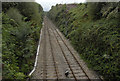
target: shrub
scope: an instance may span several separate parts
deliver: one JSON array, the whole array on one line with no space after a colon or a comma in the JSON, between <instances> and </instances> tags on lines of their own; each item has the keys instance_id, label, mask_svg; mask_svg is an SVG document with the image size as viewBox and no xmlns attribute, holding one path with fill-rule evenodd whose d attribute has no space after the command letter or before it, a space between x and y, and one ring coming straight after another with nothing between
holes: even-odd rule
<instances>
[{"instance_id":1,"label":"shrub","mask_svg":"<svg viewBox=\"0 0 120 81\"><path fill-rule=\"evenodd\" d=\"M17 22L19 25L22 21L22 16L19 11L15 8L10 8L7 12L8 16L12 19L16 21L13 22Z\"/></svg>"},{"instance_id":2,"label":"shrub","mask_svg":"<svg viewBox=\"0 0 120 81\"><path fill-rule=\"evenodd\" d=\"M26 77L31 70L32 70L34 63L37 46L39 38L40 30L42 26L42 7L36 3L17 3L16 7L15 5L13 6L14 3L3 3L4 6L3 11L6 13L2 13L2 48L2 59L4 67L3 68L3 79L18 79L22 80L27 78ZM32 6L34 11L29 11L30 7L27 11L27 8ZM37 5L35 6L33 8L33 5ZM29 16L24 16L27 14ZM22 9L23 7L26 9ZM25 12L22 11L26 10L25 11ZM34 14L35 16L35 17L33 16ZM8 4L10 5L7 5ZM21 9L21 12L20 10ZM29 18L31 19L28 19ZM37 21L39 22L36 22Z\"/></svg>"}]
</instances>

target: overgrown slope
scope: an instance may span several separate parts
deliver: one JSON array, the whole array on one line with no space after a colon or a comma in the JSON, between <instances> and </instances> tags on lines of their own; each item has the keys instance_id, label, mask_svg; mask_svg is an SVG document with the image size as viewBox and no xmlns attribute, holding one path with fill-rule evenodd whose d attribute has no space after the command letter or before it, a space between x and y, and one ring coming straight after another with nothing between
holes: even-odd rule
<instances>
[{"instance_id":1,"label":"overgrown slope","mask_svg":"<svg viewBox=\"0 0 120 81\"><path fill-rule=\"evenodd\" d=\"M71 4L71 7L67 5L57 5L52 7L48 14L49 18L55 23L60 30L71 42L71 43L74 47L79 53L82 58L88 63L88 66L92 68L97 72L102 75L105 79L110 80L115 79L119 81L120 79L120 11L119 13L120 7L120 3L107 3L103 2L105 3L91 3L75 4Z\"/></svg>"},{"instance_id":2,"label":"overgrown slope","mask_svg":"<svg viewBox=\"0 0 120 81\"><path fill-rule=\"evenodd\" d=\"M33 2L7 2L3 3L2 4L3 8L2 17L2 49L3 73L3 79L14 79L12 80L19 79L25 79L30 71L33 69L33 66L35 58L37 47L38 42L39 38L40 30L42 26L42 16L43 10L41 6L41 5L38 4Z\"/></svg>"}]
</instances>

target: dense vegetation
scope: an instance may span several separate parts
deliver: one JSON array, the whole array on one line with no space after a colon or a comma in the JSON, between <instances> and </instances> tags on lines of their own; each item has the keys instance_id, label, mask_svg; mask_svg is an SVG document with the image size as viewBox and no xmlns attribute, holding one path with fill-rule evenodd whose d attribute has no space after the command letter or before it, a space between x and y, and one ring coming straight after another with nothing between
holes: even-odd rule
<instances>
[{"instance_id":1,"label":"dense vegetation","mask_svg":"<svg viewBox=\"0 0 120 81\"><path fill-rule=\"evenodd\" d=\"M52 8L48 13L49 18L55 23L60 30L71 42L71 43L74 47L79 53L82 58L87 62L89 67L93 68L96 72L103 76L108 81L113 79L117 79L115 80L118 81L120 80L120 23L120 13L119 11L120 7L120 3L108 3L102 2L104 3L86 3L80 4L62 5L60 4L52 7Z\"/></svg>"},{"instance_id":2,"label":"dense vegetation","mask_svg":"<svg viewBox=\"0 0 120 81\"><path fill-rule=\"evenodd\" d=\"M2 76L2 57L1 59L2 55L2 29L1 31L2 27L2 23L0 23L0 65L1 63L0 68L0 76ZM0 12L0 22L2 22L2 14Z\"/></svg>"},{"instance_id":3,"label":"dense vegetation","mask_svg":"<svg viewBox=\"0 0 120 81\"><path fill-rule=\"evenodd\" d=\"M3 68L3 79L25 79L30 71L33 69L34 62L37 48L37 46L39 38L40 30L42 26L42 15L43 11L42 6L34 2L5 2L3 3L2 4L3 8L2 15L2 50Z\"/></svg>"}]
</instances>

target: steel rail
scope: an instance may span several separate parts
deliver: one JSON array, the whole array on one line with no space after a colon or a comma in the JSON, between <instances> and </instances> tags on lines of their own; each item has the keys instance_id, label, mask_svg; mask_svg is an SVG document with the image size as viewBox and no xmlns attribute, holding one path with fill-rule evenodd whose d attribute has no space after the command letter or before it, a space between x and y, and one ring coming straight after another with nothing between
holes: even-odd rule
<instances>
[{"instance_id":1,"label":"steel rail","mask_svg":"<svg viewBox=\"0 0 120 81\"><path fill-rule=\"evenodd\" d=\"M47 29L46 29L48 33L49 37L50 45L52 56L54 64L56 74L57 78L57 81L58 81L59 78L57 65L55 61L55 58L53 50L51 37L48 26Z\"/></svg>"},{"instance_id":2,"label":"steel rail","mask_svg":"<svg viewBox=\"0 0 120 81\"><path fill-rule=\"evenodd\" d=\"M43 66L44 64L43 69L43 81L48 81L46 80L47 76L47 69L46 65L47 65L46 52L46 29L44 25L44 40L43 53Z\"/></svg>"}]
</instances>

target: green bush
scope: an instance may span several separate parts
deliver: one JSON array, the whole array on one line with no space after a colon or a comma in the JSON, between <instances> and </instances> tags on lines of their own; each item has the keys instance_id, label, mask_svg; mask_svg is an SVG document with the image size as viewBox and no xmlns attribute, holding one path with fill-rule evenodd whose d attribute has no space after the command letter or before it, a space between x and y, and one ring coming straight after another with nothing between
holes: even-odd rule
<instances>
[{"instance_id":1,"label":"green bush","mask_svg":"<svg viewBox=\"0 0 120 81\"><path fill-rule=\"evenodd\" d=\"M35 3L26 3L26 4L18 3L17 4L16 6L11 6L9 5L7 6L8 3L4 3L4 7L6 7L2 10L6 12L5 13L3 11L2 15L2 54L3 68L3 79L14 79L12 80L18 79L22 80L25 79L28 74L33 68L35 57L36 52L37 50L37 46L40 34L40 30L42 26L42 8L40 5L33 8L38 12L34 12L34 14L33 14L31 14L32 12L31 10L30 13L27 13L28 15L32 15L31 16L31 20L25 20L28 19L28 16L24 16L26 15L22 14L22 11L19 10L18 7L20 8L20 5L22 4L21 9L23 5L24 6L27 6L27 4L28 4L35 5L39 5ZM37 18L34 19L33 15L36 14L38 14ZM10 3L8 4L14 5L14 3ZM31 6L29 6L29 7L33 7ZM39 20L38 21L38 22L35 21ZM39 8L40 6L41 8ZM27 8L26 11L27 12Z\"/></svg>"},{"instance_id":2,"label":"green bush","mask_svg":"<svg viewBox=\"0 0 120 81\"><path fill-rule=\"evenodd\" d=\"M19 11L20 11L23 16L27 17L28 20L31 20L32 17L36 17L36 15L34 15L42 12L42 7L38 4L34 2L28 2L30 3L24 2L23 2L19 3L19 5L17 7ZM37 18L37 20L38 20L38 19Z\"/></svg>"},{"instance_id":3,"label":"green bush","mask_svg":"<svg viewBox=\"0 0 120 81\"><path fill-rule=\"evenodd\" d=\"M13 22L17 22L19 25L22 21L22 17L23 17L20 13L16 8L10 8L7 12L8 16L12 19L13 19Z\"/></svg>"}]
</instances>

